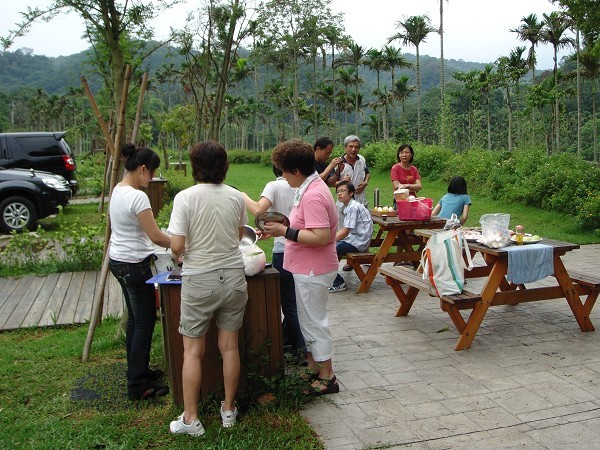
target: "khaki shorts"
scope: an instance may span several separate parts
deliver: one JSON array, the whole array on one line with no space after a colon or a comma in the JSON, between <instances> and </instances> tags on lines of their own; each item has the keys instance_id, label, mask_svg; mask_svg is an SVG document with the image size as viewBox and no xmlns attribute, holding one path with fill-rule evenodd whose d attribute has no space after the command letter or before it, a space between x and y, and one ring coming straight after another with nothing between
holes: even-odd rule
<instances>
[{"instance_id":1,"label":"khaki shorts","mask_svg":"<svg viewBox=\"0 0 600 450\"><path fill-rule=\"evenodd\" d=\"M247 299L247 284L243 268L238 269L219 269L204 274L183 276L181 295L181 309L179 330L180 334L189 337L201 337L207 333L211 319L215 314L217 327L227 331L236 331L241 328Z\"/></svg>"}]
</instances>

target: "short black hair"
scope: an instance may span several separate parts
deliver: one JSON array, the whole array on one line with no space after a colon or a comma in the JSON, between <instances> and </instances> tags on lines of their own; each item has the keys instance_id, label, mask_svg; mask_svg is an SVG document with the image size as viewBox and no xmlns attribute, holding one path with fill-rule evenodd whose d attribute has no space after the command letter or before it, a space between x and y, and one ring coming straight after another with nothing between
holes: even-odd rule
<instances>
[{"instance_id":1,"label":"short black hair","mask_svg":"<svg viewBox=\"0 0 600 450\"><path fill-rule=\"evenodd\" d=\"M463 195L467 195L467 184L465 179L461 176L454 176L451 180L448 186L447 192L452 194Z\"/></svg>"},{"instance_id":2,"label":"short black hair","mask_svg":"<svg viewBox=\"0 0 600 450\"><path fill-rule=\"evenodd\" d=\"M334 145L333 141L328 137L320 137L315 143L313 147L314 150L318 149L316 148L324 149L329 145Z\"/></svg>"},{"instance_id":3,"label":"short black hair","mask_svg":"<svg viewBox=\"0 0 600 450\"><path fill-rule=\"evenodd\" d=\"M354 198L355 190L355 186L350 181L344 180L340 182L339 183L336 187L336 192L337 194L337 189L342 186L346 186L348 190L348 191Z\"/></svg>"},{"instance_id":4,"label":"short black hair","mask_svg":"<svg viewBox=\"0 0 600 450\"><path fill-rule=\"evenodd\" d=\"M197 142L189 153L190 160L192 165L192 172L194 179L198 182L204 182L216 184L222 183L225 179L229 164L227 153L225 149L220 143L213 141Z\"/></svg>"}]
</instances>

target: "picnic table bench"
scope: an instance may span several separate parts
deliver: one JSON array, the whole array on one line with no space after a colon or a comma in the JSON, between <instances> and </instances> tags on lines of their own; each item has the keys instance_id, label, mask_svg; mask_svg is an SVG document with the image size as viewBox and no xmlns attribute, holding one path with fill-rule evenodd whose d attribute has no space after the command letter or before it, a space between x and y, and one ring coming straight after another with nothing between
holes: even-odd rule
<instances>
[{"instance_id":1,"label":"picnic table bench","mask_svg":"<svg viewBox=\"0 0 600 450\"><path fill-rule=\"evenodd\" d=\"M414 233L416 228L433 229L440 229L445 225L446 219L433 217L429 220L401 220L396 216L383 217L377 216L372 216L373 224L378 227L376 237L372 239L370 247L378 248L376 255L366 252L346 254L347 263L354 269L361 283L356 293L363 293L368 292L378 272L378 268L385 262L400 262L405 261L412 262L416 268L420 259L423 246L423 239ZM362 269L361 264L370 264L366 272ZM391 252L392 247L396 247L397 252Z\"/></svg>"},{"instance_id":2,"label":"picnic table bench","mask_svg":"<svg viewBox=\"0 0 600 450\"><path fill-rule=\"evenodd\" d=\"M417 296L420 291L429 292L431 287L428 281L422 278L422 273L409 267L403 266L383 266L379 268L379 272L385 276L386 283L391 286L400 303L400 306L395 317L407 316ZM481 302L481 295L464 289L461 294L440 297L440 308L448 314L458 331L462 333L466 325L465 321L460 313L460 310L473 309L478 302Z\"/></svg>"}]
</instances>

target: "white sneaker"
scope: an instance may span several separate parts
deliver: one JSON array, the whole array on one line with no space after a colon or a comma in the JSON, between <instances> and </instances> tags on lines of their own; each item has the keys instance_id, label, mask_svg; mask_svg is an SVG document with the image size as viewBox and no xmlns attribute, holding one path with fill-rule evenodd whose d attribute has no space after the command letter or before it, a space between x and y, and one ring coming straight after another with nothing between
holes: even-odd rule
<instances>
[{"instance_id":1,"label":"white sneaker","mask_svg":"<svg viewBox=\"0 0 600 450\"><path fill-rule=\"evenodd\" d=\"M226 428L232 427L236 422L238 411L238 410L237 406L234 406L234 411L230 411L232 410L224 411L223 407L224 403L222 400L221 405L220 412L222 420L223 427Z\"/></svg>"},{"instance_id":2,"label":"white sneaker","mask_svg":"<svg viewBox=\"0 0 600 450\"><path fill-rule=\"evenodd\" d=\"M201 423L198 419L194 419L191 424L186 424L184 421L184 412L178 418L170 423L170 432L174 434L187 434L191 436L200 436L204 434L205 430Z\"/></svg>"}]
</instances>

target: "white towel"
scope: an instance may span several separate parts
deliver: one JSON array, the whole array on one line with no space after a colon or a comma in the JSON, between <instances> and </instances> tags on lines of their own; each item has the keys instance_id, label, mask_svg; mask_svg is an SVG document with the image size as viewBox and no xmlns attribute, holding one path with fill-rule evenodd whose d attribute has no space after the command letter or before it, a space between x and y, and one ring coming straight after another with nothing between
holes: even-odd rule
<instances>
[{"instance_id":1,"label":"white towel","mask_svg":"<svg viewBox=\"0 0 600 450\"><path fill-rule=\"evenodd\" d=\"M312 175L308 176L305 180L301 185L295 192L295 194L293 206L298 206L304 193L310 184L311 183L318 178L319 178L319 174L315 171Z\"/></svg>"},{"instance_id":2,"label":"white towel","mask_svg":"<svg viewBox=\"0 0 600 450\"><path fill-rule=\"evenodd\" d=\"M553 257L553 248L549 246L541 244L525 245L511 246L506 248L508 255L508 261L507 280L516 284L525 284L534 282L554 274Z\"/></svg>"}]
</instances>

